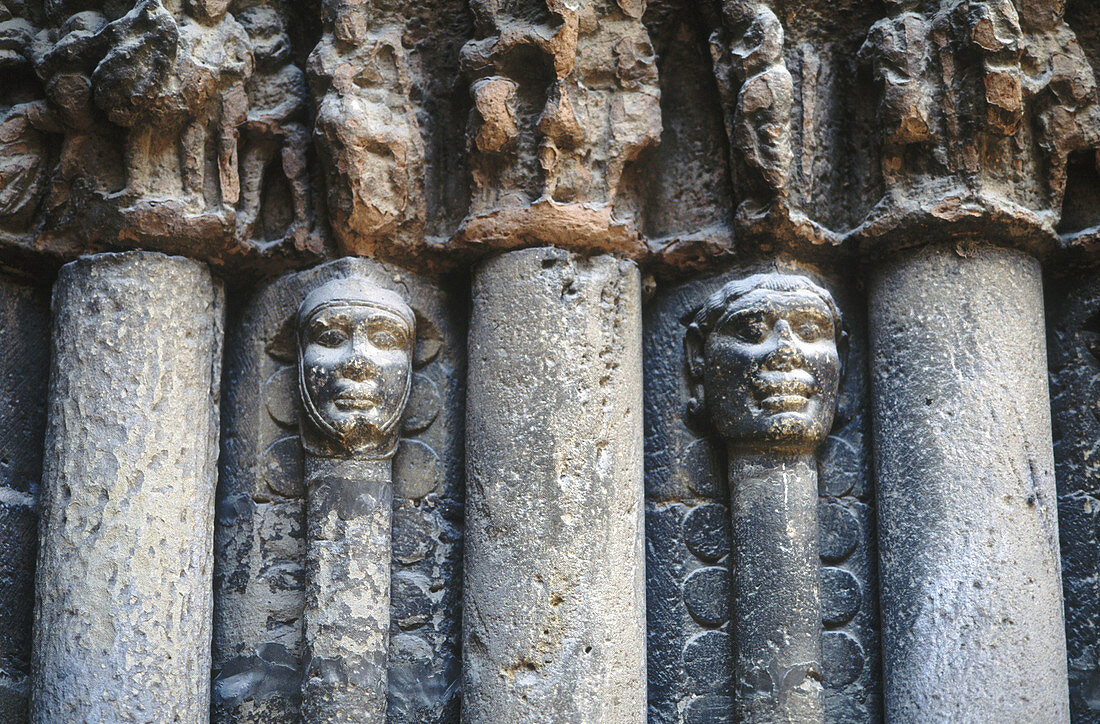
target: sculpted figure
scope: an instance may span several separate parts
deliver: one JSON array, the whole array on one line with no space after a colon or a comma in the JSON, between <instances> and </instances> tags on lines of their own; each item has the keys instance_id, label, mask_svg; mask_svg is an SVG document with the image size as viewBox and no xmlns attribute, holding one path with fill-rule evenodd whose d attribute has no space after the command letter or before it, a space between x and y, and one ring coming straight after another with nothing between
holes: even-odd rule
<instances>
[{"instance_id":1,"label":"sculpted figure","mask_svg":"<svg viewBox=\"0 0 1100 724\"><path fill-rule=\"evenodd\" d=\"M185 16L178 22L159 0L143 0L128 13L102 30L108 50L93 74L96 101L113 123L128 129L126 145L127 195L137 201L152 197L176 197L197 212L205 207L203 183L206 168L207 138L215 141L221 201L235 205L239 192L236 155L237 127L243 121L248 105L242 82L252 73L253 61L245 32L225 11L224 2L194 0L189 6L195 17Z\"/></svg>"},{"instance_id":2,"label":"sculpted figure","mask_svg":"<svg viewBox=\"0 0 1100 724\"><path fill-rule=\"evenodd\" d=\"M18 98L10 98L5 88L0 94L0 219L26 220L35 210L46 183L47 169L44 140L34 119L41 114L43 104L39 99L20 103ZM12 77L29 70L29 49L36 30L26 19L11 16L4 4L0 2L0 71Z\"/></svg>"},{"instance_id":3,"label":"sculpted figure","mask_svg":"<svg viewBox=\"0 0 1100 724\"><path fill-rule=\"evenodd\" d=\"M306 297L298 312L299 376L300 393L306 414L303 424L303 440L308 453L330 457L351 455L381 459L392 457L398 440L399 421L408 401L412 376L412 358L415 339L415 315L399 295L362 279L338 279L321 286Z\"/></svg>"},{"instance_id":4,"label":"sculpted figure","mask_svg":"<svg viewBox=\"0 0 1100 724\"><path fill-rule=\"evenodd\" d=\"M793 81L783 59L784 32L780 21L769 8L757 5L743 34L731 50L737 73L744 80L737 97L733 135L734 142L741 151L753 177L749 182L753 195L764 200L786 192L793 157L790 136L790 125L793 102Z\"/></svg>"},{"instance_id":5,"label":"sculpted figure","mask_svg":"<svg viewBox=\"0 0 1100 724\"><path fill-rule=\"evenodd\" d=\"M306 598L303 613L305 644L301 690L303 724L340 721L384 722L387 704L387 666L389 645L393 491L392 468L400 431L399 423L410 396L416 317L401 296L359 277L332 280L308 294L298 310L298 377L304 415L300 415L305 461L308 548Z\"/></svg>"},{"instance_id":6,"label":"sculpted figure","mask_svg":"<svg viewBox=\"0 0 1100 724\"><path fill-rule=\"evenodd\" d=\"M277 159L289 186L293 217L286 235L294 239L299 249L305 244L309 228L308 174L306 160L309 137L303 124L308 90L304 73L291 61L291 44L280 16L271 6L263 5L246 9L237 14L236 19L248 34L256 64L255 71L246 84L248 99L248 114L243 127L244 135L241 164L241 195L237 223L238 233L242 240L257 238L256 227L262 201L261 195L265 176L271 163Z\"/></svg>"},{"instance_id":7,"label":"sculpted figure","mask_svg":"<svg viewBox=\"0 0 1100 724\"><path fill-rule=\"evenodd\" d=\"M885 181L892 186L901 180L903 148L911 144L928 142L933 139L932 120L933 89L928 76L928 57L925 51L930 31L930 24L926 18L914 11L916 0L890 0L895 14L878 21L873 25L859 53L860 60L869 64L882 88L879 116L885 146L881 166Z\"/></svg>"},{"instance_id":8,"label":"sculpted figure","mask_svg":"<svg viewBox=\"0 0 1100 724\"><path fill-rule=\"evenodd\" d=\"M726 443L733 537L731 556L733 610L740 612L729 631L733 642L735 720L752 724L788 721L824 723L818 508L817 462L812 455L831 430L838 394L843 336L839 311L829 292L802 275L758 274L726 284L698 309L686 335L688 372L695 382L694 410L706 409L713 426Z\"/></svg>"},{"instance_id":9,"label":"sculpted figure","mask_svg":"<svg viewBox=\"0 0 1100 724\"><path fill-rule=\"evenodd\" d=\"M689 327L687 341L689 370L702 384L696 388L695 407L705 406L718 433L738 448L748 450L811 452L828 436L837 402L840 371L838 343L843 342L839 311L829 292L800 275L759 274L727 284L707 300Z\"/></svg>"}]
</instances>

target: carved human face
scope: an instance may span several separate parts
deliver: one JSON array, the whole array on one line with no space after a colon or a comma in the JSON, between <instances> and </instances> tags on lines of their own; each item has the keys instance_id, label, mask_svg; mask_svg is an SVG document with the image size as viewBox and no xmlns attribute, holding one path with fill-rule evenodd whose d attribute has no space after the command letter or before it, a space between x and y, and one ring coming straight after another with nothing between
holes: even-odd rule
<instances>
[{"instance_id":1,"label":"carved human face","mask_svg":"<svg viewBox=\"0 0 1100 724\"><path fill-rule=\"evenodd\" d=\"M836 321L830 308L819 294L805 288L786 291L755 289L729 303L705 341L703 378L707 407L720 434L738 447L768 451L811 452L825 439L831 427L838 394L840 363L836 342Z\"/></svg>"},{"instance_id":2,"label":"carved human face","mask_svg":"<svg viewBox=\"0 0 1100 724\"><path fill-rule=\"evenodd\" d=\"M314 424L349 451L373 445L385 447L391 440L407 401L410 387L414 332L409 309L379 301L345 299L325 300L301 316L299 321L300 373L303 401Z\"/></svg>"}]
</instances>

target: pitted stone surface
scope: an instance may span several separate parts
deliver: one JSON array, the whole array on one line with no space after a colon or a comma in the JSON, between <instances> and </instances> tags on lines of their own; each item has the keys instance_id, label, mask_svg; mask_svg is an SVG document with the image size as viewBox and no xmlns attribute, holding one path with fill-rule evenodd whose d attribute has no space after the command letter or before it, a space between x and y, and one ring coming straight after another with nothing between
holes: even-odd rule
<instances>
[{"instance_id":1,"label":"pitted stone surface","mask_svg":"<svg viewBox=\"0 0 1100 724\"><path fill-rule=\"evenodd\" d=\"M887 719L899 722L969 719L976 722L1069 720L1055 490L1040 268L1036 259L1019 252L981 246L965 249L942 245L897 258L876 270L870 287L871 373L873 381Z\"/></svg>"},{"instance_id":2,"label":"pitted stone surface","mask_svg":"<svg viewBox=\"0 0 1100 724\"><path fill-rule=\"evenodd\" d=\"M565 714L593 724L625 724L645 721L645 589L643 545L640 279L636 265L604 255L586 260L558 249L513 251L485 262L475 273L469 349L470 367L467 425L468 479L464 637L464 720L471 722L555 722Z\"/></svg>"},{"instance_id":3,"label":"pitted stone surface","mask_svg":"<svg viewBox=\"0 0 1100 724\"><path fill-rule=\"evenodd\" d=\"M223 295L204 264L145 251L85 257L62 268L53 296L53 349L41 503L40 548L35 594L34 667L31 721L40 724L81 721L202 723L209 719L212 539L218 434L218 409L224 310Z\"/></svg>"}]
</instances>

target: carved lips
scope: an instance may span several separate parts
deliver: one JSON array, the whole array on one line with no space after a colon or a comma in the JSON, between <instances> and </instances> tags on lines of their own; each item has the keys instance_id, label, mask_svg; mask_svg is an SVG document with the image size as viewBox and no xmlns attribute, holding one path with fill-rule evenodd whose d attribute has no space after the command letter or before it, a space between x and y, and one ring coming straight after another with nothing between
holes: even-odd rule
<instances>
[{"instance_id":1,"label":"carved lips","mask_svg":"<svg viewBox=\"0 0 1100 724\"><path fill-rule=\"evenodd\" d=\"M801 411L809 404L810 400L817 392L813 376L807 370L799 369L788 372L762 372L753 382L756 392L756 397L761 408L770 412Z\"/></svg>"},{"instance_id":2,"label":"carved lips","mask_svg":"<svg viewBox=\"0 0 1100 724\"><path fill-rule=\"evenodd\" d=\"M303 403L313 428L329 441L327 454L355 453L370 450L383 456L391 454L396 441L397 425L407 402L411 384L412 352L415 340L415 316L399 296L363 280L348 279L331 282L310 294L300 308L298 324L299 346L299 378Z\"/></svg>"},{"instance_id":3,"label":"carved lips","mask_svg":"<svg viewBox=\"0 0 1100 724\"><path fill-rule=\"evenodd\" d=\"M825 439L831 426L838 393L840 361L836 343L839 320L829 294L802 276L773 275L760 277L761 287L742 289L732 285L726 292L726 300L715 299L711 308L716 310L705 339L702 368L706 405L717 431L737 447L773 451L810 452Z\"/></svg>"}]
</instances>

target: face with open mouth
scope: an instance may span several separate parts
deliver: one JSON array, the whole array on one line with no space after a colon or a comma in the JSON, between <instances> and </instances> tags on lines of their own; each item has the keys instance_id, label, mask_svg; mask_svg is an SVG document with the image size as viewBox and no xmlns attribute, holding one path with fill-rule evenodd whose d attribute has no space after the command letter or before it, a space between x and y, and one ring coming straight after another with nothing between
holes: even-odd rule
<instances>
[{"instance_id":1,"label":"face with open mouth","mask_svg":"<svg viewBox=\"0 0 1100 724\"><path fill-rule=\"evenodd\" d=\"M822 295L811 289L793 287L786 290L756 288L728 302L705 341L703 373L707 407L720 434L740 447L808 453L824 440L831 428L838 392L840 361L836 344L838 320Z\"/></svg>"},{"instance_id":2,"label":"face with open mouth","mask_svg":"<svg viewBox=\"0 0 1100 724\"><path fill-rule=\"evenodd\" d=\"M345 291L339 298L323 300L299 320L300 376L304 401L314 423L351 449L390 439L408 400L414 340L413 317L407 307L387 298L394 293L379 289L383 294L352 296Z\"/></svg>"}]
</instances>

